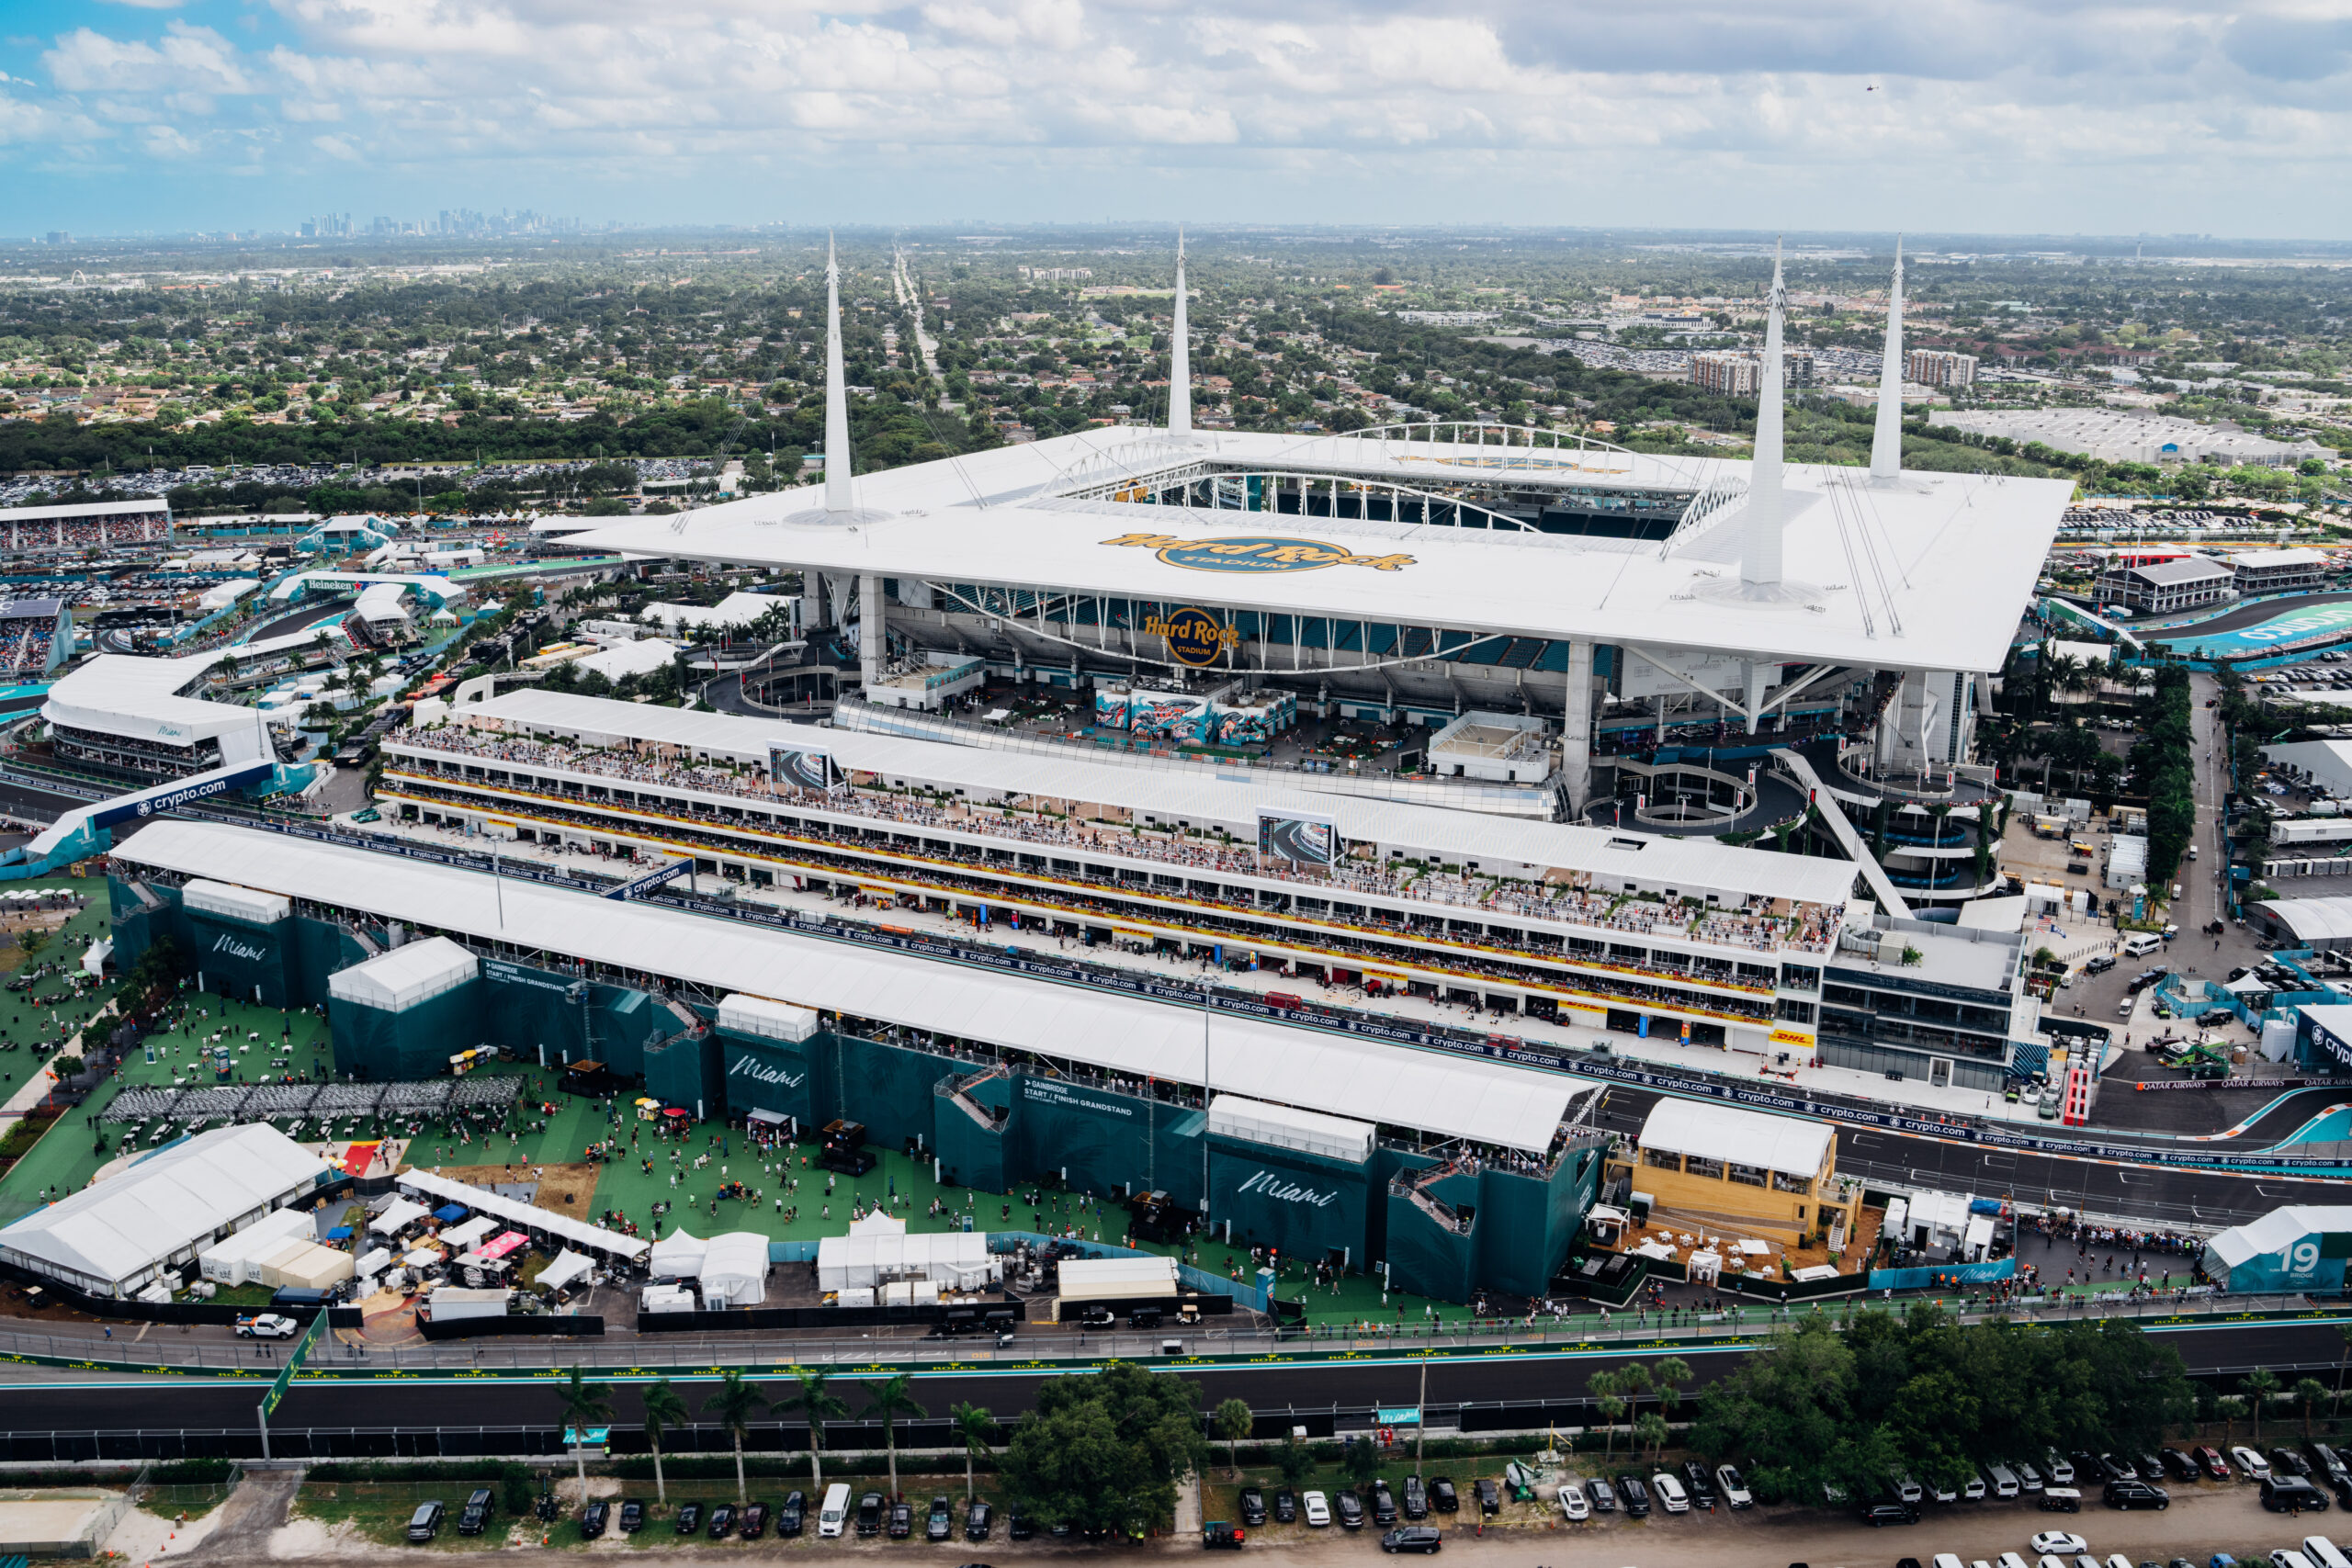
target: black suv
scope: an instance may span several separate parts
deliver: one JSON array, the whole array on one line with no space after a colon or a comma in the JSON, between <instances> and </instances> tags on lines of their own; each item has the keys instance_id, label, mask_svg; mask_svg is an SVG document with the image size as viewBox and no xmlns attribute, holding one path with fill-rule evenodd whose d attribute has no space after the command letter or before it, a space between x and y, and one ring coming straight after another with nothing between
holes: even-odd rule
<instances>
[{"instance_id":1,"label":"black suv","mask_svg":"<svg viewBox=\"0 0 2352 1568\"><path fill-rule=\"evenodd\" d=\"M1426 1526L1408 1526L1388 1530L1381 1540L1382 1550L1387 1552L1411 1551L1434 1554L1441 1550L1442 1542L1442 1531L1434 1528Z\"/></svg>"},{"instance_id":2,"label":"black suv","mask_svg":"<svg viewBox=\"0 0 2352 1568\"><path fill-rule=\"evenodd\" d=\"M1650 1495L1645 1483L1636 1476L1629 1474L1621 1474L1616 1480L1616 1488L1623 1499L1624 1510L1629 1517L1637 1518L1647 1517L1651 1511ZM1491 1483L1481 1482L1481 1501L1485 1502L1485 1490Z\"/></svg>"},{"instance_id":3,"label":"black suv","mask_svg":"<svg viewBox=\"0 0 2352 1568\"><path fill-rule=\"evenodd\" d=\"M1426 1517L1429 1512L1427 1491L1419 1475L1407 1475L1402 1483L1402 1509L1405 1519L1417 1521Z\"/></svg>"},{"instance_id":4,"label":"black suv","mask_svg":"<svg viewBox=\"0 0 2352 1568\"><path fill-rule=\"evenodd\" d=\"M859 1536L867 1537L877 1535L881 1529L884 1498L879 1492L868 1491L859 1497L856 1529Z\"/></svg>"},{"instance_id":5,"label":"black suv","mask_svg":"<svg viewBox=\"0 0 2352 1568\"><path fill-rule=\"evenodd\" d=\"M1496 1482L1490 1479L1479 1479L1474 1482L1474 1491L1483 1515L1492 1515L1500 1512L1501 1503L1498 1487Z\"/></svg>"},{"instance_id":6,"label":"black suv","mask_svg":"<svg viewBox=\"0 0 2352 1568\"><path fill-rule=\"evenodd\" d=\"M1275 1522L1288 1525L1295 1523L1298 1516L1298 1504L1296 1492L1285 1487L1277 1490L1273 1495L1272 1510Z\"/></svg>"},{"instance_id":7,"label":"black suv","mask_svg":"<svg viewBox=\"0 0 2352 1568\"><path fill-rule=\"evenodd\" d=\"M2103 1498L2109 1507L2120 1509L2164 1509L2169 1506L2169 1494L2162 1488L2141 1480L2109 1482L2104 1489Z\"/></svg>"},{"instance_id":8,"label":"black suv","mask_svg":"<svg viewBox=\"0 0 2352 1568\"><path fill-rule=\"evenodd\" d=\"M926 1521L925 1533L927 1541L936 1542L949 1540L952 1533L952 1517L949 1501L944 1495L935 1495L932 1502Z\"/></svg>"},{"instance_id":9,"label":"black suv","mask_svg":"<svg viewBox=\"0 0 2352 1568\"><path fill-rule=\"evenodd\" d=\"M605 1500L595 1500L588 1505L582 1517L581 1531L582 1539L594 1539L602 1537L605 1533L609 1517L609 1506Z\"/></svg>"},{"instance_id":10,"label":"black suv","mask_svg":"<svg viewBox=\"0 0 2352 1568\"><path fill-rule=\"evenodd\" d=\"M1375 1480L1374 1483L1371 1513L1374 1523L1382 1527L1393 1526L1397 1520L1397 1507L1385 1480Z\"/></svg>"},{"instance_id":11,"label":"black suv","mask_svg":"<svg viewBox=\"0 0 2352 1568\"><path fill-rule=\"evenodd\" d=\"M445 1506L437 1500L431 1500L419 1505L413 1512L407 1527L406 1539L413 1543L430 1542L437 1534L445 1511Z\"/></svg>"},{"instance_id":12,"label":"black suv","mask_svg":"<svg viewBox=\"0 0 2352 1568\"><path fill-rule=\"evenodd\" d=\"M2273 1448L2268 1453L2274 1473L2289 1474L2307 1479L2312 1475L2312 1466L2302 1454L2290 1448L2281 1446Z\"/></svg>"},{"instance_id":13,"label":"black suv","mask_svg":"<svg viewBox=\"0 0 2352 1568\"><path fill-rule=\"evenodd\" d=\"M2308 1441L2303 1448L2312 1462L2314 1478L2338 1487L2352 1484L2352 1470L2348 1470L2342 1456L2333 1448L2324 1442Z\"/></svg>"},{"instance_id":14,"label":"black suv","mask_svg":"<svg viewBox=\"0 0 2352 1568\"><path fill-rule=\"evenodd\" d=\"M1430 1483L1430 1498L1432 1506L1436 1511L1452 1514L1457 1511L1459 1505L1458 1494L1451 1478L1440 1476Z\"/></svg>"},{"instance_id":15,"label":"black suv","mask_svg":"<svg viewBox=\"0 0 2352 1568\"><path fill-rule=\"evenodd\" d=\"M781 1538L799 1537L805 1527L806 1495L797 1489L787 1494L778 1510L775 1522L777 1535Z\"/></svg>"},{"instance_id":16,"label":"black suv","mask_svg":"<svg viewBox=\"0 0 2352 1568\"><path fill-rule=\"evenodd\" d=\"M894 1540L905 1540L911 1536L913 1526L912 1504L904 1498L890 1504L887 1530L888 1538Z\"/></svg>"},{"instance_id":17,"label":"black suv","mask_svg":"<svg viewBox=\"0 0 2352 1568\"><path fill-rule=\"evenodd\" d=\"M1261 1527L1266 1521L1266 1508L1261 1490L1254 1486L1242 1488L1238 1495L1238 1505L1243 1525L1251 1528Z\"/></svg>"},{"instance_id":18,"label":"black suv","mask_svg":"<svg viewBox=\"0 0 2352 1568\"><path fill-rule=\"evenodd\" d=\"M702 1521L702 1506L695 1502L686 1502L680 1506L674 1523L675 1533L682 1536L693 1535L698 1531Z\"/></svg>"},{"instance_id":19,"label":"black suv","mask_svg":"<svg viewBox=\"0 0 2352 1568\"><path fill-rule=\"evenodd\" d=\"M470 1494L461 1513L458 1527L458 1533L463 1536L474 1536L483 1533L493 1508L493 1493L489 1488L478 1488Z\"/></svg>"},{"instance_id":20,"label":"black suv","mask_svg":"<svg viewBox=\"0 0 2352 1568\"><path fill-rule=\"evenodd\" d=\"M989 1539L993 1518L991 1506L985 1501L974 1500L968 1506L966 1524L967 1541L977 1542Z\"/></svg>"},{"instance_id":21,"label":"black suv","mask_svg":"<svg viewBox=\"0 0 2352 1568\"><path fill-rule=\"evenodd\" d=\"M1693 1506L1712 1511L1715 1501L1713 1479L1704 1465L1697 1460L1688 1460L1681 1467L1685 1488Z\"/></svg>"},{"instance_id":22,"label":"black suv","mask_svg":"<svg viewBox=\"0 0 2352 1568\"><path fill-rule=\"evenodd\" d=\"M1895 1499L1886 1498L1871 1503L1862 1508L1860 1516L1862 1521L1873 1527L1917 1524L1919 1516L1917 1509Z\"/></svg>"},{"instance_id":23,"label":"black suv","mask_svg":"<svg viewBox=\"0 0 2352 1568\"><path fill-rule=\"evenodd\" d=\"M1332 1500L1340 1523L1343 1529L1352 1530L1362 1529L1364 1522L1364 1510L1358 1492L1349 1489L1341 1489L1334 1494Z\"/></svg>"}]
</instances>

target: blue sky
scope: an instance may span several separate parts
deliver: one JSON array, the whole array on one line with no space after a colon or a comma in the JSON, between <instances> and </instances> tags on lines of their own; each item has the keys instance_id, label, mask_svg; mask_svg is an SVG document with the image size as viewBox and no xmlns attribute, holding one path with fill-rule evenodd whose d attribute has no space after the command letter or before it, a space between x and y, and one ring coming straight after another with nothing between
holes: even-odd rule
<instances>
[{"instance_id":1,"label":"blue sky","mask_svg":"<svg viewBox=\"0 0 2352 1568\"><path fill-rule=\"evenodd\" d=\"M1960 0L1492 1L1480 8L1394 0L901 0L820 6L762 0L0 0L0 232L284 229L320 210L418 220L443 207L528 208L594 221L1019 222L1157 218L1211 222L1480 223L2352 237L2352 14L2341 0L2268 0L2244 6Z\"/></svg>"}]
</instances>

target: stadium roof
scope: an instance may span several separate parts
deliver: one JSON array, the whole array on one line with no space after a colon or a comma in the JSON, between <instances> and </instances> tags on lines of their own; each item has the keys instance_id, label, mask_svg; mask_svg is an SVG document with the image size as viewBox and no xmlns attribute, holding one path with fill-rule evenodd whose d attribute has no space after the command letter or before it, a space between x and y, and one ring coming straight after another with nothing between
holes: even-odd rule
<instances>
[{"instance_id":1,"label":"stadium roof","mask_svg":"<svg viewBox=\"0 0 2352 1568\"><path fill-rule=\"evenodd\" d=\"M1544 1150L1571 1100L1590 1084L1571 1077L1221 1014L1206 1024L1200 1010L1080 989L637 903L617 901L423 863L210 822L159 818L115 852L117 861L229 881L327 906L358 909L413 925L699 984L718 993L740 990L823 1010L1073 1060L1131 1076L1200 1081L1205 1032L1214 1089L1348 1117L1525 1150Z\"/></svg>"},{"instance_id":2,"label":"stadium roof","mask_svg":"<svg viewBox=\"0 0 2352 1568\"><path fill-rule=\"evenodd\" d=\"M266 1123L227 1126L198 1134L157 1151L123 1171L0 1228L0 1256L73 1276L101 1291L141 1280L141 1277L253 1213L311 1189L328 1168L322 1160Z\"/></svg>"},{"instance_id":3,"label":"stadium roof","mask_svg":"<svg viewBox=\"0 0 2352 1568\"><path fill-rule=\"evenodd\" d=\"M771 744L823 751L844 769L871 773L890 783L910 779L980 791L1115 805L1151 819L1193 827L1220 825L1254 842L1260 808L1289 810L1334 820L1342 838L1396 847L1444 851L1447 857L1586 872L1697 896L1708 890L1836 907L1851 896L1857 867L1843 859L1781 855L1694 838L1679 839L1293 789L1261 776L1194 766L1161 771L1099 761L1076 751L1065 758L996 751L932 741L524 689L459 711L530 729L648 741L766 766ZM404 743L397 732L386 743L396 750Z\"/></svg>"},{"instance_id":4,"label":"stadium roof","mask_svg":"<svg viewBox=\"0 0 2352 1568\"><path fill-rule=\"evenodd\" d=\"M169 502L160 499L133 500L113 500L73 504L0 508L0 524L64 519L86 516L118 516L130 513L168 513Z\"/></svg>"},{"instance_id":5,"label":"stadium roof","mask_svg":"<svg viewBox=\"0 0 2352 1568\"><path fill-rule=\"evenodd\" d=\"M1670 543L1135 504L1066 496L1075 480L1193 470L1345 473L1369 486L1566 486L1687 495L1712 482L1744 483L1749 464L1576 450L1222 432L1180 446L1162 432L1114 426L858 477L852 520L827 521L818 486L574 535L572 546L650 557L769 564L946 583L1043 586L1081 593L1549 638L1679 647L1882 668L1994 671L2007 656L2015 608L2027 603L2071 491L2070 480L1910 472L1901 487L1872 489L1860 469L1795 465L1786 469L1785 572L1820 590L1817 604L1726 603L1706 596L1713 580L1739 577L1741 502L1725 503ZM1131 536L1194 541L1283 538L1336 546L1358 559L1313 569L1216 570L1169 561Z\"/></svg>"},{"instance_id":6,"label":"stadium roof","mask_svg":"<svg viewBox=\"0 0 2352 1568\"><path fill-rule=\"evenodd\" d=\"M12 601L0 604L0 619L35 618L52 621L63 610L63 601L54 598L38 598Z\"/></svg>"},{"instance_id":7,"label":"stadium roof","mask_svg":"<svg viewBox=\"0 0 2352 1568\"><path fill-rule=\"evenodd\" d=\"M256 728L261 721L255 710L179 694L182 689L198 677L228 650L220 650L177 659L101 653L61 678L51 688L42 715L50 722L89 731L189 746L200 739Z\"/></svg>"}]
</instances>

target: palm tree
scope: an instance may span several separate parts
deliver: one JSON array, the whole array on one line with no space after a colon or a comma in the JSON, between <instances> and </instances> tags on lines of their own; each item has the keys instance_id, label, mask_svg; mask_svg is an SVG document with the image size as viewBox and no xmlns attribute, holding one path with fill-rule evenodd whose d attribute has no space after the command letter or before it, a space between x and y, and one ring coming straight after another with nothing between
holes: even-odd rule
<instances>
[{"instance_id":1,"label":"palm tree","mask_svg":"<svg viewBox=\"0 0 2352 1568\"><path fill-rule=\"evenodd\" d=\"M1591 1374L1588 1380L1588 1386L1604 1419L1605 1460L1613 1455L1613 1440L1615 1426L1627 1405L1620 1373L1603 1370Z\"/></svg>"},{"instance_id":2,"label":"palm tree","mask_svg":"<svg viewBox=\"0 0 2352 1568\"><path fill-rule=\"evenodd\" d=\"M2306 1438L2312 1437L2312 1424L2317 1404L2329 1393L2326 1387L2314 1379L2304 1377L2296 1382L2292 1392L2301 1409Z\"/></svg>"},{"instance_id":3,"label":"palm tree","mask_svg":"<svg viewBox=\"0 0 2352 1568\"><path fill-rule=\"evenodd\" d=\"M567 1382L559 1387L567 1426L571 1428L581 1501L584 1509L586 1499L584 1466L585 1428L610 1424L612 1405L607 1383L585 1382L582 1369L576 1365L568 1370Z\"/></svg>"},{"instance_id":4,"label":"palm tree","mask_svg":"<svg viewBox=\"0 0 2352 1568\"><path fill-rule=\"evenodd\" d=\"M2277 1376L2267 1368L2257 1367L2241 1380L2240 1387L2247 1398L2252 1416L2252 1431L2255 1441L2259 1442L2261 1419L2267 1401L2278 1392L2279 1384Z\"/></svg>"},{"instance_id":5,"label":"palm tree","mask_svg":"<svg viewBox=\"0 0 2352 1568\"><path fill-rule=\"evenodd\" d=\"M753 1416L768 1408L769 1403L745 1378L740 1367L724 1370L721 1385L702 1406L704 1415L715 1415L718 1424L731 1435L739 1485L739 1504L747 1501L748 1494L744 1472L743 1440Z\"/></svg>"},{"instance_id":6,"label":"palm tree","mask_svg":"<svg viewBox=\"0 0 2352 1568\"><path fill-rule=\"evenodd\" d=\"M662 1439L667 1430L685 1426L690 1415L669 1380L663 1377L646 1388L640 1397L645 1419L643 1429L649 1442L656 1472L658 1502L666 1506L666 1484L662 1466Z\"/></svg>"},{"instance_id":7,"label":"palm tree","mask_svg":"<svg viewBox=\"0 0 2352 1568\"><path fill-rule=\"evenodd\" d=\"M899 1495L895 1454L895 1423L900 1417L914 1419L927 1418L929 1411L912 1397L909 1374L900 1372L884 1379L859 1384L868 1398L866 1416L881 1418L885 1427L891 1495L895 1497Z\"/></svg>"},{"instance_id":8,"label":"palm tree","mask_svg":"<svg viewBox=\"0 0 2352 1568\"><path fill-rule=\"evenodd\" d=\"M826 1420L844 1417L848 1412L844 1402L826 1387L830 1373L796 1367L790 1370L798 1389L782 1403L799 1412L808 1427L813 1491L821 1495L823 1491L820 1458Z\"/></svg>"},{"instance_id":9,"label":"palm tree","mask_svg":"<svg viewBox=\"0 0 2352 1568\"><path fill-rule=\"evenodd\" d=\"M1215 1436L1229 1442L1229 1462L1234 1478L1238 1481L1238 1444L1240 1438L1250 1434L1254 1422L1252 1412L1246 1401L1234 1397L1221 1402L1214 1413Z\"/></svg>"},{"instance_id":10,"label":"palm tree","mask_svg":"<svg viewBox=\"0 0 2352 1568\"><path fill-rule=\"evenodd\" d=\"M2216 1402L2216 1408L2224 1424L2223 1447L2229 1447L2233 1437L2235 1420L2245 1414L2247 1404L2243 1395L2222 1395Z\"/></svg>"},{"instance_id":11,"label":"palm tree","mask_svg":"<svg viewBox=\"0 0 2352 1568\"><path fill-rule=\"evenodd\" d=\"M1664 1416L1656 1411L1643 1413L1633 1427L1633 1438L1638 1448L1649 1450L1654 1457L1660 1452L1669 1434L1668 1425Z\"/></svg>"},{"instance_id":12,"label":"palm tree","mask_svg":"<svg viewBox=\"0 0 2352 1568\"><path fill-rule=\"evenodd\" d=\"M988 1408L960 1402L951 1406L950 1416L956 1435L967 1449L967 1495L968 1503L975 1495L975 1460L992 1452L993 1417Z\"/></svg>"},{"instance_id":13,"label":"palm tree","mask_svg":"<svg viewBox=\"0 0 2352 1568\"><path fill-rule=\"evenodd\" d=\"M1693 1374L1689 1363L1679 1357L1668 1357L1655 1364L1650 1371L1657 1386L1661 1412L1669 1420L1679 1408L1679 1386L1692 1380Z\"/></svg>"}]
</instances>

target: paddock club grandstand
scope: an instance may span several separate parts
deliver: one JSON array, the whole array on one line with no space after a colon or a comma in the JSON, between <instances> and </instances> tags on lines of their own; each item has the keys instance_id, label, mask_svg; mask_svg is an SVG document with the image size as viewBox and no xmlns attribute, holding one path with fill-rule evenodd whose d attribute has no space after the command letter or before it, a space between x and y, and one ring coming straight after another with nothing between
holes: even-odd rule
<instances>
[{"instance_id":1,"label":"paddock club grandstand","mask_svg":"<svg viewBox=\"0 0 2352 1568\"><path fill-rule=\"evenodd\" d=\"M387 1084L447 1077L452 1054L485 1043L553 1066L587 1064L701 1118L763 1121L786 1134L909 1149L939 1161L943 1179L993 1193L1046 1179L1097 1194L1148 1195L1179 1229L1197 1215L1232 1240L1349 1269L1385 1261L1396 1287L1458 1302L1483 1289L1541 1295L1559 1269L1596 1194L1608 1139L1590 1121L1600 1089L1569 1074L1345 1035L1271 1018L1207 1018L1198 1008L983 969L245 827L163 818L116 852L110 872L116 937L126 964L165 937L195 957L206 989L328 1010L337 1072Z\"/></svg>"},{"instance_id":2,"label":"paddock club grandstand","mask_svg":"<svg viewBox=\"0 0 2352 1568\"><path fill-rule=\"evenodd\" d=\"M1782 460L1781 289L1776 266L1753 461L1655 457L1554 432L1471 424L1403 426L1339 434L1212 434L1193 429L1181 257L1169 426L1107 428L853 478L835 301L829 304L827 462L824 484L575 535L575 549L799 570L808 625L829 624L857 660L861 691L837 705L837 728L985 746L1048 749L971 712L974 691L1055 692L1081 716L1060 739L1148 766L1183 759L1265 767L1289 727L1354 719L1428 729L1427 766L1408 777L1363 771L1301 773L1301 788L1702 835L1760 831L1827 807L1972 806L1992 777L1970 762L1975 719L2067 502L2066 483L1900 468L1900 269L1871 468L1792 467ZM1926 856L1891 880L1873 861L1862 868L1882 908L1982 893L1960 862Z\"/></svg>"}]
</instances>

